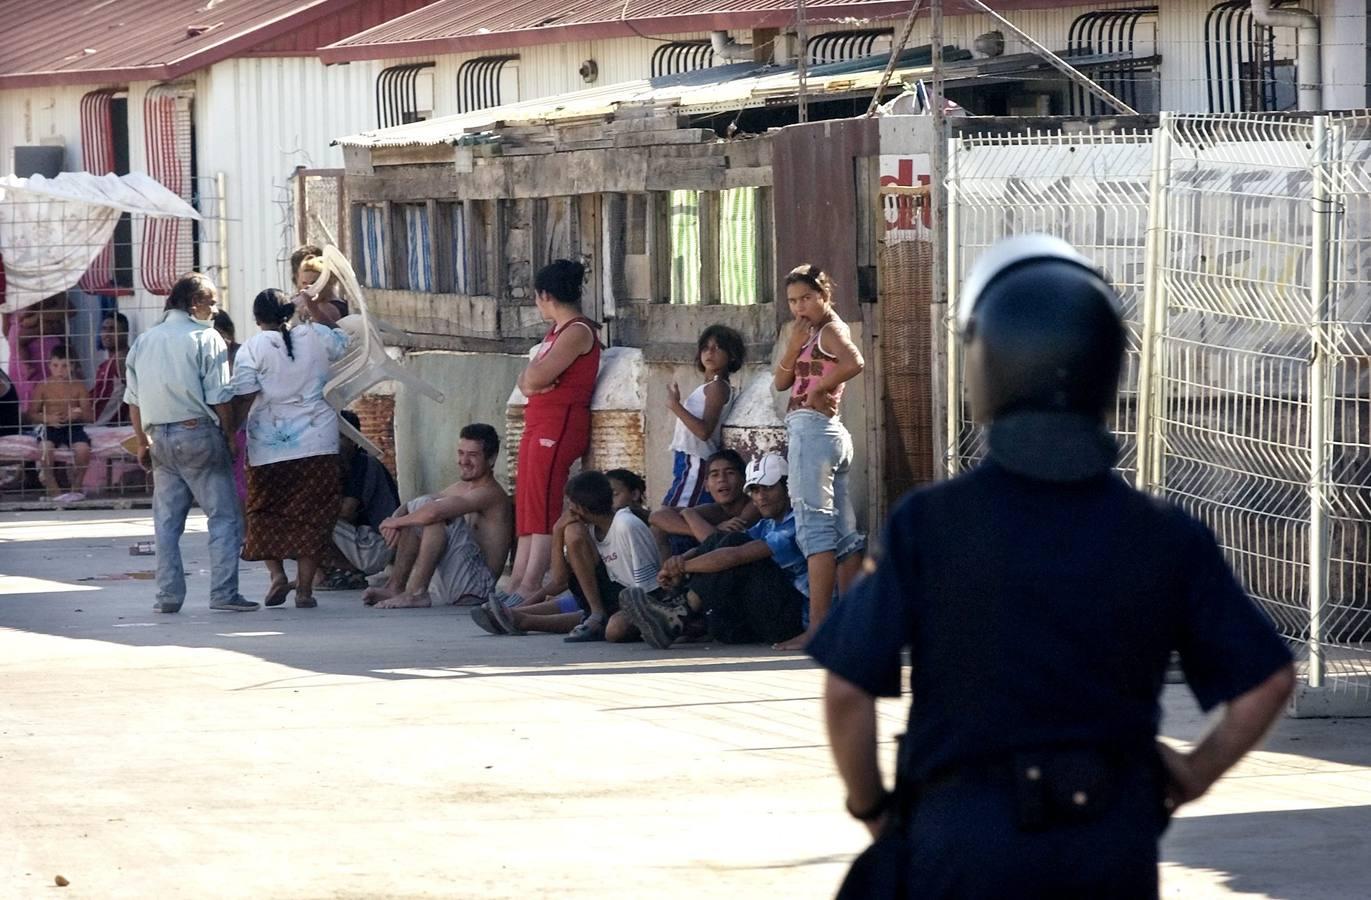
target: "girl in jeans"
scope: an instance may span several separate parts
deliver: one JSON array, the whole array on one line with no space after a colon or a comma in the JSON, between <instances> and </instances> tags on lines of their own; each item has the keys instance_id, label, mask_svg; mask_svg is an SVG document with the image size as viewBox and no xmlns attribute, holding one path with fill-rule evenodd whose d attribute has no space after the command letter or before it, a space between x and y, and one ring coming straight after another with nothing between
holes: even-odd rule
<instances>
[{"instance_id":1,"label":"girl in jeans","mask_svg":"<svg viewBox=\"0 0 1371 900\"><path fill-rule=\"evenodd\" d=\"M854 453L851 437L839 418L838 411L845 383L861 373L865 363L846 326L833 308L833 281L816 265L800 265L785 278L786 297L794 320L788 341L775 367L774 384L778 391L790 390L787 418L789 482L797 529L797 541L806 558L810 585L810 612L808 629L801 635L777 645L778 650L802 649L825 618L837 584L846 587L860 570L864 537L858 532L846 481Z\"/></svg>"}]
</instances>

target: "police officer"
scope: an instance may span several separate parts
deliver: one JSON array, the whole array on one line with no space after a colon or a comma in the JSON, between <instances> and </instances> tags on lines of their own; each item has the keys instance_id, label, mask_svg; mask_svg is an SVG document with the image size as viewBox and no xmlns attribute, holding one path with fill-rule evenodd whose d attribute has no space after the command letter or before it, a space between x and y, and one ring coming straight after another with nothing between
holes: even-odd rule
<instances>
[{"instance_id":1,"label":"police officer","mask_svg":"<svg viewBox=\"0 0 1371 900\"><path fill-rule=\"evenodd\" d=\"M825 704L830 740L847 793L847 811L879 837L902 800L905 826L876 846L901 840L897 884L866 881L855 866L847 887L853 896L986 897L1156 897L1158 839L1176 805L1199 797L1263 736L1287 700L1293 684L1291 657L1269 622L1234 579L1210 531L1180 510L1134 490L1112 472L1118 449L1104 422L1115 398L1125 342L1117 295L1097 270L1062 240L1026 235L1003 242L984 254L967 282L960 319L970 400L977 420L988 425L988 460L957 478L913 493L900 503L866 577L837 605L807 649L828 671ZM1189 686L1204 710L1227 704L1224 714L1200 743L1184 755L1156 742L1163 679L1173 649L1178 651ZM877 762L875 697L900 695L901 653L910 649L912 706L899 757L899 798L886 791Z\"/></svg>"}]
</instances>

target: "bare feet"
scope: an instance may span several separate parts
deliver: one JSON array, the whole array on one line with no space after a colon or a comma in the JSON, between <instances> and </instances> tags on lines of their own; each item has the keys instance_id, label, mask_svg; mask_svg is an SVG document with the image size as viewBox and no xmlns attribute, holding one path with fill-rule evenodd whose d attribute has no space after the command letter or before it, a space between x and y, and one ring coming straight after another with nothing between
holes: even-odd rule
<instances>
[{"instance_id":1,"label":"bare feet","mask_svg":"<svg viewBox=\"0 0 1371 900\"><path fill-rule=\"evenodd\" d=\"M375 604L377 609L419 608L430 607L432 603L429 591L422 591L413 593L408 592L396 594Z\"/></svg>"},{"instance_id":2,"label":"bare feet","mask_svg":"<svg viewBox=\"0 0 1371 900\"><path fill-rule=\"evenodd\" d=\"M773 650L784 651L803 651L812 636L808 630L795 637L773 645Z\"/></svg>"},{"instance_id":3,"label":"bare feet","mask_svg":"<svg viewBox=\"0 0 1371 900\"><path fill-rule=\"evenodd\" d=\"M388 600L401 592L386 585L382 586L371 587L365 590L362 598L365 605L370 606L375 606L378 602Z\"/></svg>"}]
</instances>

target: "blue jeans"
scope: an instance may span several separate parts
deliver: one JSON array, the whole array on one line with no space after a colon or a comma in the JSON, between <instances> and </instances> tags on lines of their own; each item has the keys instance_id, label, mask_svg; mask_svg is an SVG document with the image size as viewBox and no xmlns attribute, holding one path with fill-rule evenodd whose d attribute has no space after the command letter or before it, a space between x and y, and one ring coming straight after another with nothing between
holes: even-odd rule
<instances>
[{"instance_id":1,"label":"blue jeans","mask_svg":"<svg viewBox=\"0 0 1371 900\"><path fill-rule=\"evenodd\" d=\"M866 539L856 528L855 514L848 491L847 478L853 458L853 447L850 435L838 418L831 419L816 411L801 409L787 414L789 486L791 500L795 515L797 543L806 557L833 550L839 560L864 547Z\"/></svg>"},{"instance_id":2,"label":"blue jeans","mask_svg":"<svg viewBox=\"0 0 1371 900\"><path fill-rule=\"evenodd\" d=\"M157 552L157 602L178 605L185 599L186 585L179 543L193 498L207 515L211 569L210 602L230 601L238 597L238 566L244 526L232 475L232 455L219 425L205 418L190 426L180 423L153 426L147 430L151 439L154 482L153 511Z\"/></svg>"}]
</instances>

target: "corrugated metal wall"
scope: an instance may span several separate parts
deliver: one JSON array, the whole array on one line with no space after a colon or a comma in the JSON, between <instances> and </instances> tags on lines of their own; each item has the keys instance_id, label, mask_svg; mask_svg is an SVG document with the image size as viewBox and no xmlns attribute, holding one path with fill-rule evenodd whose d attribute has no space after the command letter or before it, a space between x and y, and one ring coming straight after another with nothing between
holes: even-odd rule
<instances>
[{"instance_id":1,"label":"corrugated metal wall","mask_svg":"<svg viewBox=\"0 0 1371 900\"><path fill-rule=\"evenodd\" d=\"M375 85L380 63L360 63L328 67L311 57L235 59L214 66L201 78L196 107L201 172L225 172L227 184L230 258L229 308L242 333L252 334L251 298L266 287L287 287L288 266L284 263L295 241L290 222L290 176L296 167L334 168L343 166L341 150L329 146L334 137L376 126Z\"/></svg>"},{"instance_id":2,"label":"corrugated metal wall","mask_svg":"<svg viewBox=\"0 0 1371 900\"><path fill-rule=\"evenodd\" d=\"M4 90L0 91L0 175L13 173L13 151L16 146L38 145L60 137L67 151L66 163L69 168L79 168L81 164L80 117L80 99L91 88L56 86L50 87Z\"/></svg>"}]
</instances>

